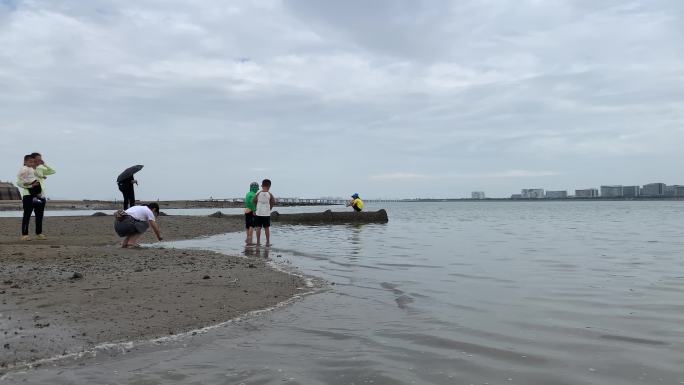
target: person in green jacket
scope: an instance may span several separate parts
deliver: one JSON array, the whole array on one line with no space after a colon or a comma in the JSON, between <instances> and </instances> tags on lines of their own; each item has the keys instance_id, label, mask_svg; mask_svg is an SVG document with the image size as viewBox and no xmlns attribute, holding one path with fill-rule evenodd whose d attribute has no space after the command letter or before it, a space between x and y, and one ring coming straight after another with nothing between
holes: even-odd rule
<instances>
[{"instance_id":1,"label":"person in green jacket","mask_svg":"<svg viewBox=\"0 0 684 385\"><path fill-rule=\"evenodd\" d=\"M246 194L244 207L245 217L245 224L247 233L245 242L248 244L252 243L254 227L255 227L255 217L256 205L254 202L254 198L256 194L259 189L259 184L256 182L252 182L250 185L250 191Z\"/></svg>"},{"instance_id":2,"label":"person in green jacket","mask_svg":"<svg viewBox=\"0 0 684 385\"><path fill-rule=\"evenodd\" d=\"M55 170L44 162L40 153L35 152L29 155L34 159L35 174L42 189L40 203L34 203L32 195L29 191L30 186L26 185L21 181L17 181L17 185L20 189L22 197L22 204L24 213L22 221L21 238L24 241L32 240L29 236L29 227L31 215L35 212L35 233L38 240L44 240L48 238L42 233L43 216L46 204L46 194L45 181L49 175L56 174Z\"/></svg>"}]
</instances>

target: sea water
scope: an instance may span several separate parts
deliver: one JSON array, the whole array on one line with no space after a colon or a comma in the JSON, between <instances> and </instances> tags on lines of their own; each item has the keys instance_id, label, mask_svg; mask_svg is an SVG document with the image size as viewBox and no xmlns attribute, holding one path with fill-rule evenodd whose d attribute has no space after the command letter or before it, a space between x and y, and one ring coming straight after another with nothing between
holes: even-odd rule
<instances>
[{"instance_id":1,"label":"sea water","mask_svg":"<svg viewBox=\"0 0 684 385\"><path fill-rule=\"evenodd\" d=\"M326 281L323 288L288 305L201 333L130 349L127 353L105 354L13 375L8 380L39 384L97 383L102 384L581 384L684 384L684 202L561 202L388 203L389 224L318 226L273 226L271 248L244 247L244 234L229 234L173 243L173 247L199 248L272 260L278 266Z\"/></svg>"}]
</instances>

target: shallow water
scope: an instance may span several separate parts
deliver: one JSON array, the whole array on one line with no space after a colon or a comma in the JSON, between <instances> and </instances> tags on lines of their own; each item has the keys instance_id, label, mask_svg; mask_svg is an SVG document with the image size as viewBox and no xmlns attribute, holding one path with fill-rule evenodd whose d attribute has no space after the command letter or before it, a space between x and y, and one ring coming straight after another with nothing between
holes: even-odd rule
<instances>
[{"instance_id":1,"label":"shallow water","mask_svg":"<svg viewBox=\"0 0 684 385\"><path fill-rule=\"evenodd\" d=\"M259 256L331 282L322 292L304 298L287 307L173 342L141 346L126 354L100 354L93 358L14 375L9 380L40 384L98 383L109 384L600 384L684 384L684 243L681 225L684 204L677 202L489 202L485 203L408 203L386 204L391 221L385 225L335 226L280 226L273 229L273 248L244 248L242 234L229 234L175 243L179 247L194 247Z\"/></svg>"}]
</instances>

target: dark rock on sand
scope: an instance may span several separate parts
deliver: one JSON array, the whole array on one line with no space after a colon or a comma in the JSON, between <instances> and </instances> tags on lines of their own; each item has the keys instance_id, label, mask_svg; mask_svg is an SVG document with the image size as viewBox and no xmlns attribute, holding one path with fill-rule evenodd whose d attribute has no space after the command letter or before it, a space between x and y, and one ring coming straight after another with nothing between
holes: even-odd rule
<instances>
[{"instance_id":1,"label":"dark rock on sand","mask_svg":"<svg viewBox=\"0 0 684 385\"><path fill-rule=\"evenodd\" d=\"M109 216L105 213L101 212L96 212L91 215L91 216L96 217Z\"/></svg>"},{"instance_id":2,"label":"dark rock on sand","mask_svg":"<svg viewBox=\"0 0 684 385\"><path fill-rule=\"evenodd\" d=\"M225 215L220 211L216 211L215 213L209 215L209 217L214 218L221 218Z\"/></svg>"},{"instance_id":3,"label":"dark rock on sand","mask_svg":"<svg viewBox=\"0 0 684 385\"><path fill-rule=\"evenodd\" d=\"M74 272L70 279L74 280L81 279L83 278L83 274L78 272Z\"/></svg>"}]
</instances>

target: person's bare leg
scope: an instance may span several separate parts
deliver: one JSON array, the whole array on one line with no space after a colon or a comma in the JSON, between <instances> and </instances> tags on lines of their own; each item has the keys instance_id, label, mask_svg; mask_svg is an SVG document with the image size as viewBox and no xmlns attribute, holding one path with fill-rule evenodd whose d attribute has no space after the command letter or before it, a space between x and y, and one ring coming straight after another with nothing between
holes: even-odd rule
<instances>
[{"instance_id":1,"label":"person's bare leg","mask_svg":"<svg viewBox=\"0 0 684 385\"><path fill-rule=\"evenodd\" d=\"M261 227L257 227L256 230L256 243L259 244L260 244L261 230L262 229Z\"/></svg>"},{"instance_id":2,"label":"person's bare leg","mask_svg":"<svg viewBox=\"0 0 684 385\"><path fill-rule=\"evenodd\" d=\"M247 230L246 242L247 244L251 244L253 240L254 227L249 227Z\"/></svg>"},{"instance_id":3,"label":"person's bare leg","mask_svg":"<svg viewBox=\"0 0 684 385\"><path fill-rule=\"evenodd\" d=\"M127 237L128 241L127 245L125 246L128 247L135 246L140 238L143 236L143 233L135 233L137 234L133 234Z\"/></svg>"},{"instance_id":4,"label":"person's bare leg","mask_svg":"<svg viewBox=\"0 0 684 385\"><path fill-rule=\"evenodd\" d=\"M128 244L129 238L130 240L130 235L125 237L122 243L122 248L126 248Z\"/></svg>"},{"instance_id":5,"label":"person's bare leg","mask_svg":"<svg viewBox=\"0 0 684 385\"><path fill-rule=\"evenodd\" d=\"M266 240L266 245L270 245L270 227L265 227L264 230L265 230Z\"/></svg>"}]
</instances>

